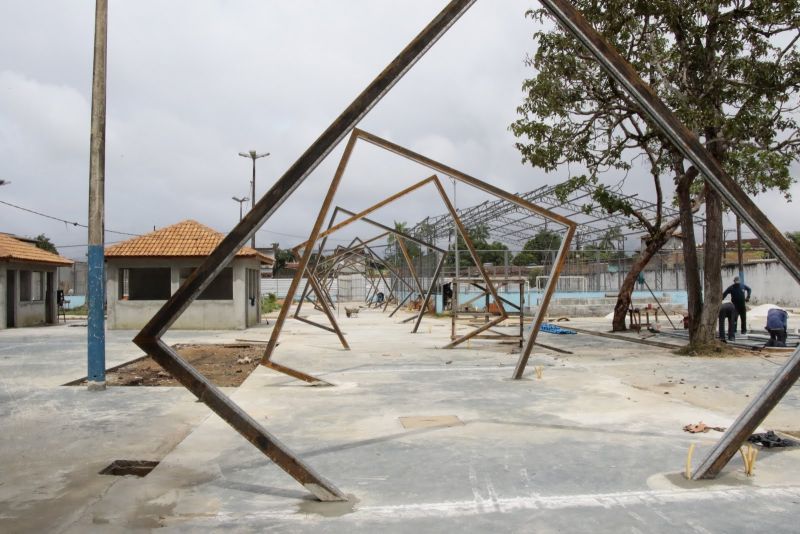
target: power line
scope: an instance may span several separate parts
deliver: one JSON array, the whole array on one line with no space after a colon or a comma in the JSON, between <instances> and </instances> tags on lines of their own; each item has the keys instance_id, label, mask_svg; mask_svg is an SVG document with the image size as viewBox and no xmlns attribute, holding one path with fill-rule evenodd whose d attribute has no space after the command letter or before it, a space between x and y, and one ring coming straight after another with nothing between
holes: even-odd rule
<instances>
[{"instance_id":1,"label":"power line","mask_svg":"<svg viewBox=\"0 0 800 534\"><path fill-rule=\"evenodd\" d=\"M8 202L0 200L0 203L20 210L41 216L49 219L54 220L70 225L78 227L89 228L86 224L70 221L46 214L30 209ZM138 234L105 229L105 232L123 235L134 236L139 236L142 234Z\"/></svg>"}]
</instances>

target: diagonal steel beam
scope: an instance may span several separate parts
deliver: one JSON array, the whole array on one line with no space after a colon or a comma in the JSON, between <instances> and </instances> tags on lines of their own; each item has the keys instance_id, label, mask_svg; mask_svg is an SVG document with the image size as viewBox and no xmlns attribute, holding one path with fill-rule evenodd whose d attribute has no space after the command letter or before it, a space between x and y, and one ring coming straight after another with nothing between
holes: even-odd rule
<instances>
[{"instance_id":1,"label":"diagonal steel beam","mask_svg":"<svg viewBox=\"0 0 800 534\"><path fill-rule=\"evenodd\" d=\"M287 473L303 485L319 499L325 501L347 500L340 490L317 474L291 451L284 446L261 425L245 414L233 401L211 385L206 378L198 373L173 350L161 341L161 337L185 310L227 265L246 242L275 212L292 193L358 123L427 51L471 6L475 0L451 0L444 8L356 98L308 148L188 278L136 336L133 341L169 371L177 371L176 377L186 388L199 393L199 399L257 447ZM308 249L301 261L300 275L304 272L312 250ZM312 237L319 233L321 221L312 230ZM297 280L293 279L292 294L296 293Z\"/></svg>"},{"instance_id":2,"label":"diagonal steel beam","mask_svg":"<svg viewBox=\"0 0 800 534\"><path fill-rule=\"evenodd\" d=\"M800 282L800 254L772 223L747 194L724 170L720 164L706 149L694 133L688 129L641 78L633 67L593 28L573 5L566 0L540 0L546 9L591 53L606 72L618 82L683 155L703 174L705 180L764 243L799 284ZM702 461L691 477L695 479L714 478L736 453L740 446L755 430L800 376L800 346L791 357L733 423L717 444Z\"/></svg>"}]
</instances>

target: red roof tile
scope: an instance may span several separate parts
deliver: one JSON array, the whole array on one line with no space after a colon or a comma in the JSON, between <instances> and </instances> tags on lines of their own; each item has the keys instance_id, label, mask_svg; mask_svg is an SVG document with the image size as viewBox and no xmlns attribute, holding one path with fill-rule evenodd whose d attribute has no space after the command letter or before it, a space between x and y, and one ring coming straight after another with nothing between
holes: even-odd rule
<instances>
[{"instance_id":1,"label":"red roof tile","mask_svg":"<svg viewBox=\"0 0 800 534\"><path fill-rule=\"evenodd\" d=\"M24 261L68 266L73 264L73 261L56 254L41 249L33 245L14 238L6 234L0 234L0 260L9 261Z\"/></svg>"},{"instance_id":2,"label":"red roof tile","mask_svg":"<svg viewBox=\"0 0 800 534\"><path fill-rule=\"evenodd\" d=\"M204 257L209 255L224 238L223 234L193 220L186 220L181 222L117 244L107 247L105 251L105 257ZM274 260L249 247L242 247L236 257L257 257L262 263L272 264Z\"/></svg>"}]
</instances>

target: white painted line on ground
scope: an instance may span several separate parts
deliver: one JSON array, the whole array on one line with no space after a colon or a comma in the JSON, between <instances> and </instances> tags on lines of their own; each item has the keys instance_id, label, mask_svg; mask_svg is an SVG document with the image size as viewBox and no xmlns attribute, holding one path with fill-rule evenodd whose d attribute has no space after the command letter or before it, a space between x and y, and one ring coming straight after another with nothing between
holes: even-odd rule
<instances>
[{"instance_id":1,"label":"white painted line on ground","mask_svg":"<svg viewBox=\"0 0 800 534\"><path fill-rule=\"evenodd\" d=\"M582 508L597 508L612 509L639 505L652 506L708 501L721 501L731 503L748 500L758 497L770 499L800 499L800 486L780 486L782 487L700 489L694 490L671 489L589 494L513 497L492 499L492 506L486 507L487 501L476 494L473 500L377 506L357 506L352 514L344 516L359 521L378 521L457 517L490 513L505 513L521 510L556 510ZM259 520L330 521L334 518L301 513L287 509L249 513L236 511L218 513L213 519L221 523Z\"/></svg>"}]
</instances>

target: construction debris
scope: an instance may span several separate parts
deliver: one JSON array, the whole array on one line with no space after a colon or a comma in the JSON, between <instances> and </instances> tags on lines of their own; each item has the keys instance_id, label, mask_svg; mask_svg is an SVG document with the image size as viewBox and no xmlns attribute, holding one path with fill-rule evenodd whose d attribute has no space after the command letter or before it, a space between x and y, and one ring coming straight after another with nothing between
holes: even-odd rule
<instances>
[{"instance_id":1,"label":"construction debris","mask_svg":"<svg viewBox=\"0 0 800 534\"><path fill-rule=\"evenodd\" d=\"M712 430L720 432L724 432L726 429L723 427L717 427L705 425L702 421L697 424L688 424L683 427L684 431L692 433L706 433Z\"/></svg>"}]
</instances>

